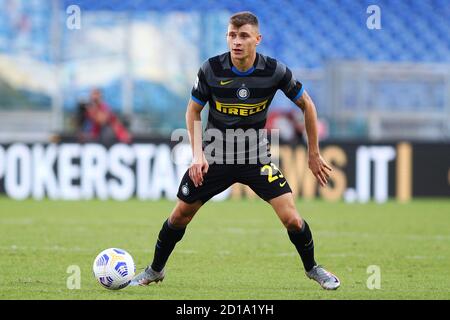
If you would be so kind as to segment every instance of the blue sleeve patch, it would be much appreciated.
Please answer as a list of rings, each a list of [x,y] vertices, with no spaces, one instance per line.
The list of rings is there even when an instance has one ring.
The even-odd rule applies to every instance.
[[[293,102],[295,103],[302,95],[304,91],[304,87],[302,85],[302,87],[298,94],[294,97]]]
[[[192,95],[191,94],[191,99],[197,103],[203,106],[207,103],[200,100]]]

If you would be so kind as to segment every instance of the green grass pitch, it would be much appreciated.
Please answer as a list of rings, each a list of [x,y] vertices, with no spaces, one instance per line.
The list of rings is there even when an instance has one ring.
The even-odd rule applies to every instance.
[[[132,254],[139,272],[152,258],[155,241],[161,225],[172,209],[174,202],[168,201],[147,202],[135,200],[125,202],[101,201],[70,202],[56,201],[15,201],[0,197],[0,299],[277,299],[450,299],[450,200],[416,200],[408,204],[389,202],[385,204],[355,204],[297,201],[299,212],[310,223],[316,244],[316,260],[339,276],[343,285],[336,291],[325,291],[304,275],[300,260],[284,229],[269,205],[261,200],[210,202],[205,205],[190,224],[183,240],[178,244],[167,265],[167,276],[163,283],[144,287],[128,287],[119,291],[110,291],[103,288],[96,282],[92,274],[93,259],[102,250],[111,247],[123,248]],[[81,273],[81,289],[67,289],[68,269],[72,265],[80,266]],[[366,284],[371,274],[366,271],[370,265],[380,266],[381,288],[370,290]]]

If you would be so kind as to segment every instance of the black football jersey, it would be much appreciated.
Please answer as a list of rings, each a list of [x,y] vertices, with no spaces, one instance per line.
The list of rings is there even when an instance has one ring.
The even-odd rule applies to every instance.
[[[270,57],[257,53],[253,66],[245,72],[240,71],[232,65],[230,53],[228,52],[209,59],[201,66],[191,92],[191,99],[203,106],[209,102],[209,113],[206,129],[215,128],[223,132],[227,129],[253,129],[258,130],[264,128],[268,109],[278,89],[282,90],[287,97],[295,102],[303,93],[303,86],[293,75],[291,71],[285,65]]]

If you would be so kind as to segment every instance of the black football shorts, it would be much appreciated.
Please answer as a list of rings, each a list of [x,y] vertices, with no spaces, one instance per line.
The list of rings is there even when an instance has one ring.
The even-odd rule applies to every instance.
[[[268,201],[285,193],[292,192],[290,187],[282,173],[273,163],[267,164],[211,164],[207,172],[203,178],[203,185],[195,187],[191,179],[187,170],[183,177],[178,190],[177,197],[181,200],[188,203],[192,203],[199,200],[205,203],[210,199],[235,183],[241,183],[247,185],[261,198]]]

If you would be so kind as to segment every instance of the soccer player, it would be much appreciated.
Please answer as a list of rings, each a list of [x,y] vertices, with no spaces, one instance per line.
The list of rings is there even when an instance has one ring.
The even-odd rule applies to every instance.
[[[205,104],[209,101],[209,114],[206,129],[215,129],[225,133],[230,129],[264,129],[268,108],[277,90],[281,89],[304,113],[308,144],[309,167],[322,187],[327,184],[331,168],[320,155],[317,130],[317,116],[314,104],[300,82],[295,79],[291,71],[283,64],[274,59],[256,52],[256,47],[261,41],[257,17],[250,12],[240,12],[231,16],[226,34],[229,52],[208,59],[201,67],[191,93],[191,98],[187,106],[186,121],[193,153],[193,161],[181,181],[177,195],[178,200],[169,218],[164,222],[156,243],[153,261],[145,270],[134,278],[131,285],[146,285],[164,280],[165,274],[164,267],[177,242],[181,240],[189,223],[200,208],[211,198],[237,182],[250,186],[256,194],[270,204],[287,230],[289,238],[298,252],[303,264],[307,277],[316,281],[325,289],[332,290],[336,289],[341,285],[339,279],[316,263],[314,256],[314,244],[312,234],[307,222],[301,218],[296,209],[292,192],[285,178],[274,164],[258,161],[251,163],[210,163],[211,154],[205,155],[208,144],[201,132],[201,111]],[[268,144],[267,139],[262,139],[258,133],[257,140],[246,139],[250,147],[245,152],[245,160],[252,160],[251,150]],[[220,158],[222,150],[215,150],[214,156]],[[222,153],[222,158],[230,155],[226,149]],[[238,156],[238,152],[234,152],[232,161]]]

